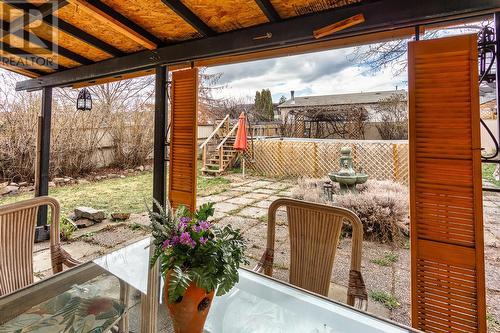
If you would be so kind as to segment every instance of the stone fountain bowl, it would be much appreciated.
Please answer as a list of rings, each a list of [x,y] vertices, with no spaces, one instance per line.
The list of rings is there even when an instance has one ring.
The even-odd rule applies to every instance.
[[[332,182],[337,182],[336,177],[337,176],[333,173],[329,173],[328,175]]]
[[[335,181],[341,184],[348,185],[353,185],[357,184],[357,175],[351,176],[335,175]]]
[[[366,174],[360,173],[356,173],[356,184],[361,184],[365,183],[368,179],[368,175]]]

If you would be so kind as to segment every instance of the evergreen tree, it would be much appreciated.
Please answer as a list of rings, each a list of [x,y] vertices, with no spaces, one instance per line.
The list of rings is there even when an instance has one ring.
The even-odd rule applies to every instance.
[[[260,92],[258,91],[256,91],[255,98],[254,102],[255,114],[258,119],[259,120],[262,110],[262,97]]]
[[[278,106],[279,105],[280,105],[286,102],[287,100],[285,96],[283,95],[282,95],[279,100]]]
[[[271,93],[269,89],[266,89],[265,92],[265,97],[264,101],[265,101],[263,113],[266,120],[270,121],[274,120],[274,116],[273,105],[272,97]]]

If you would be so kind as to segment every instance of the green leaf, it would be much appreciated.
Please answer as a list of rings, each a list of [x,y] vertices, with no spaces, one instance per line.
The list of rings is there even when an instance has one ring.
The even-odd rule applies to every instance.
[[[200,221],[203,220],[208,220],[209,217],[213,216],[215,211],[214,204],[213,202],[209,202],[209,203],[202,204],[198,209],[195,214],[196,219]]]
[[[168,299],[170,303],[174,303],[181,297],[182,297],[189,286],[191,279],[188,273],[183,271],[179,266],[175,266],[171,272],[169,284],[168,289]]]

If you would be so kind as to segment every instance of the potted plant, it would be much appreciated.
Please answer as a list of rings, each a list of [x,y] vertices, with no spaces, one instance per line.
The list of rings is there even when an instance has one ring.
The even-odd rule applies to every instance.
[[[159,258],[161,272],[165,280],[163,298],[164,302],[168,307],[176,333],[201,333],[212,301],[215,293],[220,296],[228,292],[239,280],[238,269],[241,263],[246,262],[244,254],[246,244],[239,231],[227,226],[220,228],[207,221],[214,213],[214,203],[206,203],[193,213],[189,212],[185,207],[181,206],[174,212],[169,208],[164,211],[159,204],[155,203],[158,209],[158,213],[149,211],[155,252],[150,262],[153,266]]]

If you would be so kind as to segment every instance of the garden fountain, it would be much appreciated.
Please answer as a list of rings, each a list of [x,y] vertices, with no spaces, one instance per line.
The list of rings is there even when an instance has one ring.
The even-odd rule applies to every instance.
[[[361,172],[358,173],[357,174],[353,168],[353,163],[351,155],[351,147],[341,147],[340,168],[339,172],[327,174],[333,182],[338,182],[340,186],[340,190],[341,194],[352,193],[357,193],[356,185],[365,183],[369,176]]]

